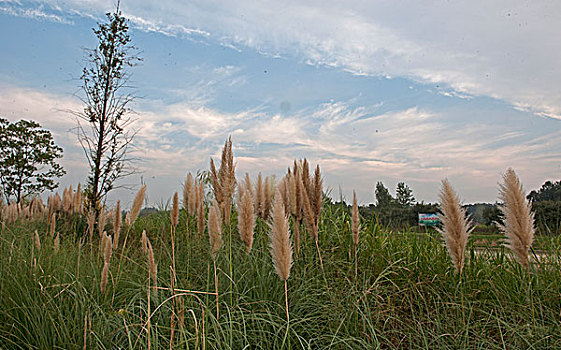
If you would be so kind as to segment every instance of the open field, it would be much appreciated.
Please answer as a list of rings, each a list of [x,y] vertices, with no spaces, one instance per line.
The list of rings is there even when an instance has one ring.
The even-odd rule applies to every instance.
[[[360,235],[356,276],[349,212],[325,201],[319,221],[319,244],[323,265],[322,270],[314,242],[304,231],[301,253],[295,260],[288,283],[290,322],[285,319],[284,284],[275,273],[269,252],[268,225],[261,219],[257,220],[253,249],[247,254],[236,227],[237,215],[233,210],[230,224],[224,227],[223,244],[216,256],[218,288],[218,319],[213,266],[207,234],[198,236],[195,220],[180,210],[175,242],[176,282],[172,282],[171,222],[169,212],[160,212],[139,218],[132,227],[123,229],[119,247],[112,254],[105,294],[100,291],[104,258],[97,233],[92,240],[79,244],[87,229],[86,218],[77,214],[60,214],[55,229],[61,234],[59,251],[55,253],[46,220],[19,221],[3,227],[0,237],[0,342],[3,348],[149,348],[169,348],[173,329],[173,348],[240,349],[247,347],[261,349],[290,348],[316,349],[411,348],[480,348],[484,349],[557,348],[561,342],[561,242],[557,237],[537,237],[543,250],[547,249],[548,263],[533,262],[528,272],[500,249],[477,255],[471,239],[468,245],[466,265],[461,275],[456,274],[442,242],[436,233],[418,234],[392,231],[363,220]],[[144,229],[152,243],[157,270],[158,294],[150,287],[147,259],[142,249],[141,234]],[[40,237],[40,250],[35,241],[35,229]]]

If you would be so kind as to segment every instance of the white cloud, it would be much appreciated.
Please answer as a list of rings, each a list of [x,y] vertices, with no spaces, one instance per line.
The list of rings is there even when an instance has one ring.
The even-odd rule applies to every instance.
[[[319,163],[326,178],[326,185],[335,191],[341,185],[346,195],[356,188],[362,203],[373,202],[372,188],[377,181],[382,181],[393,190],[397,181],[405,181],[414,189],[416,198],[435,201],[439,180],[447,176],[452,180],[465,201],[493,201],[496,194],[496,184],[503,170],[514,166],[529,189],[539,187],[546,177],[558,175],[561,152],[557,146],[561,130],[553,129],[536,136],[514,124],[496,125],[491,122],[466,120],[461,116],[455,117],[416,107],[382,113],[378,111],[379,105],[355,107],[346,102],[336,101],[299,111],[289,116],[267,113],[259,109],[251,109],[236,113],[228,113],[182,102],[149,111],[138,110],[138,117],[134,125],[139,131],[132,155],[141,159],[137,165],[152,188],[151,200],[154,204],[179,190],[186,172],[208,168],[209,157],[219,157],[220,148],[229,134],[233,137],[238,174],[260,172],[281,175],[294,159],[306,157],[314,164]],[[76,99],[39,91],[0,85],[0,115],[12,120],[21,118],[37,120],[46,128],[52,130],[56,141],[65,148],[63,164],[69,173],[63,180],[64,186],[84,181],[87,172],[82,151],[70,129],[75,125],[72,117],[62,110],[79,110],[82,106]],[[545,124],[555,121],[541,119]]]
[[[248,47],[260,53],[277,57],[296,57],[311,64],[331,66],[360,75],[402,76],[423,82],[448,85],[461,95],[484,95],[507,101],[517,108],[556,118],[561,118],[560,91],[557,87],[561,74],[558,63],[561,59],[561,47],[558,42],[561,31],[555,14],[561,12],[561,2],[547,2],[472,1],[466,2],[390,2],[334,1],[250,1],[222,2],[192,1],[184,3],[168,0],[156,1],[138,1],[122,4],[123,9],[141,28],[161,32],[167,35],[200,35],[213,38],[228,47]],[[66,10],[101,13],[112,9],[114,2],[109,0],[87,1],[70,0],[64,3]],[[56,6],[58,1],[48,0],[39,2]]]
[[[34,9],[14,7],[15,6],[0,6],[0,12],[13,16],[17,17],[32,18],[37,20],[41,20],[61,23],[66,24],[73,24],[73,22],[67,19],[62,16],[46,12],[40,7]],[[0,1],[0,5],[4,4],[14,4],[21,5],[18,1]]]

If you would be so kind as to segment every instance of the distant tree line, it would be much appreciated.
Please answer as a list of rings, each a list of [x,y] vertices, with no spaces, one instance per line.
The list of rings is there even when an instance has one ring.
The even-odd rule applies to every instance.
[[[410,187],[403,182],[398,182],[394,198],[388,188],[381,182],[377,182],[374,191],[375,203],[360,207],[360,213],[364,219],[375,220],[381,225],[393,227],[397,229],[418,226],[418,213],[439,213],[439,204],[416,202]],[[546,181],[539,190],[532,190],[527,197],[531,204],[535,217],[536,228],[539,233],[552,234],[561,234],[561,181],[554,182]],[[503,219],[499,203],[478,203],[464,205],[464,207],[474,223],[479,225],[494,226],[501,224]],[[347,206],[345,202],[339,203]]]
[[[361,215],[365,218],[375,220],[382,226],[388,226],[396,228],[402,228],[416,226],[418,223],[418,213],[438,213],[438,206],[435,204],[420,202],[416,202],[411,189],[408,185],[403,182],[399,182],[396,187],[396,194],[395,199],[391,194],[388,189],[382,182],[377,182],[375,187],[374,194],[376,200],[376,204],[370,204],[369,206],[360,208]]]
[[[541,233],[554,234],[561,234],[561,181],[552,182],[550,181],[546,181],[539,190],[530,192],[527,197],[531,203],[537,228]]]

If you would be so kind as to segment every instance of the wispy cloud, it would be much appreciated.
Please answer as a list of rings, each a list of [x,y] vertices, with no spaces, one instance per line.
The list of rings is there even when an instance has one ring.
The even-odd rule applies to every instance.
[[[479,1],[443,3],[411,3],[347,1],[343,3],[334,0],[300,2],[253,1],[241,0],[234,3],[198,1],[183,3],[167,0],[156,3],[145,0],[122,4],[123,9],[140,29],[171,35],[201,36],[238,49],[246,47],[267,56],[296,58],[313,65],[334,67],[358,75],[400,76],[423,82],[445,85],[456,91],[444,93],[457,96],[489,96],[507,101],[515,107],[541,115],[561,119],[560,94],[557,85],[561,77],[557,64],[561,59],[561,49],[556,38],[561,34],[556,17],[550,14],[561,11],[561,4],[549,2],[520,3]],[[113,1],[85,1],[71,0],[60,6],[66,11],[80,11],[84,13],[101,13],[113,9]],[[59,3],[53,0],[39,1],[52,6]]]
[[[44,10],[41,6],[37,8],[24,8],[20,7],[21,3],[17,1],[2,1],[0,4],[0,12],[9,15],[17,17],[32,18],[32,19],[55,22],[59,23],[71,25],[75,23],[71,20],[60,15],[54,14]],[[17,7],[13,5],[18,5]]]

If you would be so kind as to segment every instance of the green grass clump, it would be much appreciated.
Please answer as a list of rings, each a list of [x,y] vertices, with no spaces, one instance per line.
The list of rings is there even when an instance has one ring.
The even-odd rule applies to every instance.
[[[542,251],[548,258],[533,262],[529,271],[524,270],[504,249],[473,248],[474,239],[468,243],[465,266],[461,275],[455,273],[443,244],[436,233],[395,232],[378,226],[374,221],[361,223],[356,278],[350,214],[340,207],[325,205],[319,222],[319,243],[323,264],[321,268],[314,240],[303,231],[302,249],[292,268],[289,283],[290,325],[286,320],[283,282],[276,275],[271,261],[267,224],[258,219],[252,251],[248,255],[238,233],[235,213],[231,225],[223,228],[224,243],[216,258],[220,309],[217,320],[213,265],[207,235],[199,237],[192,217],[187,228],[186,212],[180,213],[176,234],[175,251],[177,282],[171,292],[172,260],[169,213],[161,212],[138,219],[132,228],[123,228],[120,241],[127,239],[126,248],[119,247],[112,255],[106,293],[99,292],[103,260],[98,237],[80,244],[85,228],[82,221],[61,216],[57,222],[61,236],[60,250],[56,255],[44,221],[20,222],[4,227],[0,235],[0,344],[6,349],[73,349],[92,348],[169,348],[172,325],[172,313],[176,312],[174,347],[190,349],[277,349],[454,348],[506,349],[525,348],[559,348],[561,341],[561,274],[559,241],[550,237],[537,237]],[[145,229],[152,243],[158,267],[158,296],[151,294],[147,261],[140,242],[141,232]],[[33,247],[34,230],[41,236],[41,250]]]

